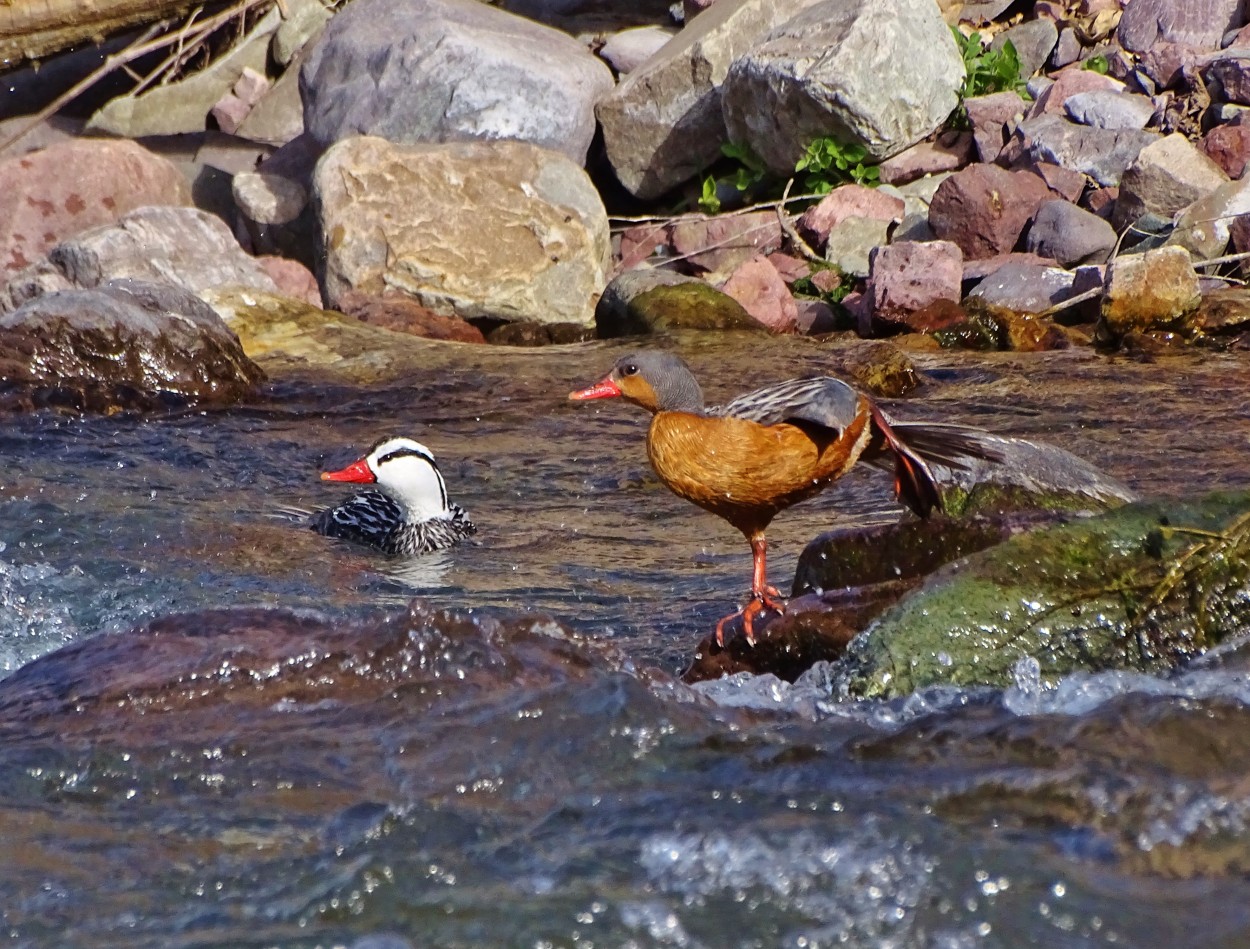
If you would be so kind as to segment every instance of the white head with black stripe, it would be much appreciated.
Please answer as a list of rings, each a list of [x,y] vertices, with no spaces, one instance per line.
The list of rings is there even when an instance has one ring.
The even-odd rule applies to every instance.
[[[445,484],[431,451],[421,443],[407,437],[388,437],[377,442],[364,457],[342,469],[321,474],[322,480],[374,484],[392,496],[407,508],[410,517],[421,521],[447,515],[449,510]]]

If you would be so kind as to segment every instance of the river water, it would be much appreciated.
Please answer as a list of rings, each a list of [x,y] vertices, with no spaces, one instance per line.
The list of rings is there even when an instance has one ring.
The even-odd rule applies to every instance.
[[[667,493],[645,463],[645,415],[620,403],[568,404],[566,392],[601,377],[623,346],[591,344],[531,351],[445,346],[424,371],[398,381],[351,385],[314,375],[278,377],[254,406],[141,418],[10,417],[0,432],[0,823],[3,926],[13,946],[383,946],[387,933],[414,946],[1242,946],[1250,944],[1250,676],[1236,650],[1167,680],[1116,673],[1041,685],[1025,665],[1011,690],[934,690],[892,703],[838,703],[817,668],[793,686],[763,677],[685,687],[676,681],[697,641],[749,586],[748,547],[730,527]],[[965,421],[1005,434],[1053,440],[1150,496],[1246,487],[1250,438],[1250,360],[1244,352],[1137,363],[1075,350],[1046,356],[917,354],[928,381],[895,415]],[[451,493],[480,526],[474,543],[402,565],[328,541],[272,515],[281,506],[322,507],[344,494],[316,473],[349,462],[385,433],[416,436],[438,455]],[[770,533],[772,579],[785,589],[804,541],[825,529],[898,516],[882,476],[857,470],[832,490],[780,516]],[[717,341],[685,352],[713,399],[828,365],[830,351],[806,340]]]

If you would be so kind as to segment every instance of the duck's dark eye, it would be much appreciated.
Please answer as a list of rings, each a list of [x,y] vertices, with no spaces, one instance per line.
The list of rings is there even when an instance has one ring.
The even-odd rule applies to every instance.
[[[620,372],[621,376],[630,376],[638,374],[638,367],[633,364],[627,364],[621,367]]]

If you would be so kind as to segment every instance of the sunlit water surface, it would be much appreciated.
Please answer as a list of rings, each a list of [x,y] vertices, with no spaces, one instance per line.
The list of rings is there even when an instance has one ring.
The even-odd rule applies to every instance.
[[[412,598],[518,633],[562,630],[583,640],[588,671],[529,679],[522,658],[483,695],[459,695],[449,675],[435,698],[299,711],[274,739],[280,696],[236,719],[229,700],[205,722],[170,713],[112,741],[106,728],[23,725],[0,733],[0,875],[6,893],[0,914],[14,946],[330,946],[393,933],[418,946],[1241,946],[1249,941],[1250,681],[1237,659],[1209,663],[1173,681],[1130,675],[1077,676],[1046,689],[1022,666],[1015,690],[932,690],[892,704],[835,702],[818,667],[793,686],[763,677],[686,688],[646,670],[676,675],[715,619],[732,608],[750,580],[747,545],[728,526],[673,497],[653,478],[644,456],[645,415],[620,403],[568,404],[566,392],[603,374],[621,348],[598,345],[524,352],[462,349],[424,377],[374,387],[282,380],[256,406],[153,418],[9,418],[0,430],[0,668],[6,674],[63,645],[185,611],[228,606],[295,606],[344,623],[386,612],[400,617]],[[1146,365],[1073,352],[1047,356],[922,357],[929,381],[894,414],[971,422],[1000,433],[1052,439],[1151,496],[1245,486],[1250,439],[1250,363],[1244,354]],[[413,435],[437,453],[451,493],[480,526],[474,543],[402,565],[329,541],[273,515],[280,506],[326,506],[345,490],[316,480],[386,434]],[[785,587],[803,542],[825,529],[898,516],[881,477],[857,471],[829,492],[784,514],[770,530],[772,579]],[[820,346],[780,340],[687,352],[712,399],[822,367]]]

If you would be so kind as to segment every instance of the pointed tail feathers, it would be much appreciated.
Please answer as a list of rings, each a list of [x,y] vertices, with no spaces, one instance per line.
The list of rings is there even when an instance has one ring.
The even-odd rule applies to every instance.
[[[865,455],[865,461],[887,469],[892,465],[895,475],[895,490],[897,497],[920,517],[928,517],[933,510],[943,510],[942,496],[931,465],[957,470],[966,468],[974,461],[1002,462],[1002,453],[993,446],[986,433],[970,427],[944,423],[912,422],[894,422],[874,404],[872,408],[874,425],[880,436],[879,444]]]

